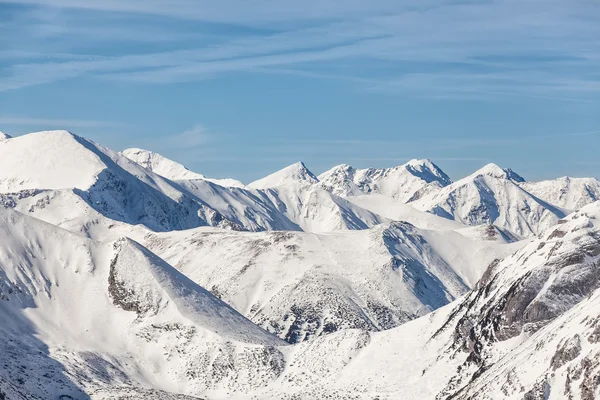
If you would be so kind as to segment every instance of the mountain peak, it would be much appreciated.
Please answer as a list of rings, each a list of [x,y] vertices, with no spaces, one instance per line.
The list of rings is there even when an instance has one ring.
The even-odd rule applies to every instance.
[[[435,181],[439,182],[442,186],[446,186],[452,183],[452,180],[435,164],[429,159],[413,159],[404,164],[405,168],[414,175],[424,180],[425,182],[430,183]]]
[[[77,136],[73,133],[67,130],[49,130],[45,131],[41,131],[30,133],[26,136],[46,136],[64,138],[73,138]]]
[[[480,175],[484,175],[491,176],[497,178],[506,179],[511,180],[517,182],[525,182],[525,179],[511,169],[509,168],[502,168],[496,164],[492,163],[489,163],[471,175],[471,176],[475,177]]]
[[[293,183],[311,184],[318,183],[319,179],[309,170],[301,160],[263,178],[249,184],[248,186],[255,189],[263,189],[275,187]]]
[[[324,172],[318,176],[319,181],[320,181],[324,180],[321,178],[326,178],[330,176],[340,175],[347,176],[353,175],[356,170],[351,166],[348,164],[341,164],[335,166]]]
[[[429,168],[436,167],[430,159],[411,159],[404,165],[413,166],[425,166]]]
[[[340,164],[326,171],[318,176],[319,181],[322,188],[338,196],[351,196],[364,194],[354,181],[356,172],[356,169],[347,164]]]
[[[11,138],[13,137],[1,131],[0,132],[0,140],[6,140]]]
[[[146,168],[168,179],[174,180],[197,179],[204,179],[203,175],[193,172],[183,165],[167,158],[157,153],[148,150],[136,148],[132,148],[121,151],[124,156]]]

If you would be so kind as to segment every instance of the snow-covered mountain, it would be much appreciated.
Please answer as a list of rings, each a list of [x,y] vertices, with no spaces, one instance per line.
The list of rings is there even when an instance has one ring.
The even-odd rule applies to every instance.
[[[580,178],[562,177],[557,179],[535,182],[525,182],[520,186],[535,196],[553,205],[572,211],[577,210],[595,201],[600,200],[600,180],[593,178]]]
[[[161,398],[162,389],[182,389],[181,382],[187,380],[191,391],[194,383],[206,386],[223,378],[214,371],[212,377],[199,373],[205,364],[226,362],[229,356],[240,357],[238,363],[252,363],[258,384],[264,380],[259,371],[268,374],[271,362],[277,362],[278,353],[274,346],[284,346],[284,342],[253,324],[226,304],[131,239],[124,238],[112,243],[98,243],[10,210],[0,209],[0,230],[3,240],[0,256],[0,319],[0,330],[5,340],[1,341],[0,392],[9,398],[44,399],[53,398],[82,398],[100,388],[107,392],[102,398],[111,398],[114,391],[145,393]],[[138,385],[152,390],[136,390]]]
[[[360,330],[342,331],[301,344],[288,362],[285,373],[287,398],[326,398],[389,399],[404,398],[427,399],[550,399],[597,399],[600,393],[600,282],[598,271],[600,260],[600,202],[596,202],[548,229],[541,237],[502,261],[493,262],[476,288],[463,298],[426,316],[387,331],[368,334]],[[258,398],[276,399],[281,390],[276,384],[259,391]]]
[[[438,191],[422,197],[413,203],[415,208],[469,225],[492,224],[510,232],[518,237],[527,237],[538,234],[554,224],[561,218],[565,216],[565,211],[558,207],[544,201],[528,192],[522,186],[521,179],[512,171],[503,169],[494,164],[489,164],[471,175],[456,182]]]
[[[76,219],[82,230],[93,220],[101,218],[135,224],[143,224],[154,230],[185,229],[203,225],[228,226],[234,225],[213,209],[182,191],[178,185],[155,174],[120,154],[66,131],[46,131],[21,136],[0,142],[0,184],[1,202],[5,205],[37,214],[52,223],[63,224]]]
[[[208,225],[240,230],[327,230],[368,228],[386,220],[318,188],[304,188],[297,191],[282,187],[263,191],[225,186],[202,179],[169,180],[155,173],[121,154],[65,131],[50,131],[29,134],[0,142],[0,201],[3,205],[34,214],[37,218],[88,234],[98,224],[109,226],[113,220],[134,224],[142,224],[153,230],[167,231]],[[169,167],[168,159],[154,157]]]
[[[453,181],[438,167],[429,160],[418,160],[414,159],[403,165],[393,168],[373,169],[357,169],[345,164],[337,166],[321,174],[318,178],[322,187],[335,194],[342,196],[352,196],[375,193],[385,195],[406,203],[416,200],[425,195],[448,185]]]
[[[208,178],[201,174],[191,171],[186,167],[157,153],[147,150],[135,148],[131,148],[121,151],[123,155],[153,172],[166,178],[172,180],[191,180],[202,179],[227,187],[244,187],[243,183],[234,179],[220,179]]]
[[[289,184],[300,185],[310,185],[318,182],[318,178],[310,171],[306,167],[303,162],[297,162],[263,178],[250,183],[248,186],[255,189],[265,189],[288,185]]]
[[[162,257],[187,276],[207,288],[262,327],[293,343],[342,329],[357,328],[373,331],[391,328],[443,306],[464,293],[475,284],[488,264],[494,259],[508,254],[521,246],[501,245],[481,240],[471,241],[458,233],[422,231],[407,223],[391,223],[366,230],[319,234],[294,232],[244,233],[206,229],[146,235],[141,241],[151,250]]]
[[[492,164],[454,183],[430,160],[415,160],[396,168],[358,170],[343,164],[317,177],[300,162],[246,186],[209,179],[155,153],[133,148],[119,153],[65,131],[47,131],[11,138],[0,136],[0,336],[0,399],[237,399],[461,399],[594,399],[600,397],[600,248],[600,183],[593,178],[567,178],[529,183],[513,171]]]
[[[290,347],[283,344],[242,317],[145,248],[128,239],[102,245],[9,210],[0,212],[0,230],[10,241],[3,243],[0,315],[7,323],[0,326],[3,335],[0,389],[7,398],[44,399],[91,394],[93,398],[177,398],[173,391],[208,398],[310,399],[319,398],[395,399],[402,395],[420,399],[457,398],[522,399],[545,393],[548,399],[562,399],[565,392],[574,398],[595,399],[600,392],[598,382],[600,346],[599,333],[600,283],[598,279],[600,203],[592,204],[544,233],[542,237],[502,261],[493,262],[479,284],[468,295],[431,314],[383,332],[370,332],[360,329],[341,330]]]
[[[1,131],[0,132],[0,140],[6,140],[11,138],[13,137]]]

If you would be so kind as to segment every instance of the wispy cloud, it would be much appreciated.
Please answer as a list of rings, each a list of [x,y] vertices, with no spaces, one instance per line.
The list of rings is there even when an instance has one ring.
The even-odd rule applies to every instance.
[[[166,152],[167,154],[176,153],[182,157],[192,159],[200,154],[206,154],[210,152],[209,146],[216,144],[218,135],[210,131],[201,124],[197,123],[189,129],[185,130],[181,132],[167,133],[159,136],[147,137],[141,142],[133,145],[137,146],[141,146],[150,150],[161,152]]]
[[[378,0],[367,2],[360,0],[283,0],[272,2],[253,0],[194,1],[178,0],[165,8],[163,1],[75,0],[15,0],[24,10],[8,23],[11,38],[10,49],[0,55],[6,62],[0,79],[0,92],[67,79],[88,76],[149,84],[197,81],[236,71],[293,75],[316,79],[345,80],[368,90],[438,98],[496,98],[519,97],[553,101],[584,102],[595,101],[600,91],[600,42],[600,25],[594,15],[600,15],[600,4],[592,2],[539,1],[535,0],[460,3],[443,0],[409,1]],[[168,42],[160,52],[113,52],[105,50],[91,56],[87,50],[112,47],[95,45],[129,41],[158,41],[161,36]],[[214,23],[222,34],[193,31]],[[44,45],[52,48],[51,54],[64,54],[50,58],[42,57]],[[341,66],[346,61],[352,61],[350,70]],[[191,28],[186,20],[196,20]]]
[[[191,128],[180,133],[164,137],[164,147],[174,149],[194,149],[205,145],[214,140],[214,135],[208,132],[206,128],[200,124],[196,124]]]

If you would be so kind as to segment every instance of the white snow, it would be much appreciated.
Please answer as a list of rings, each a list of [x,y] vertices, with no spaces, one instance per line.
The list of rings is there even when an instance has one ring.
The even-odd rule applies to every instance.
[[[155,153],[133,148],[119,153],[65,131],[45,131],[12,138],[0,135],[0,336],[0,398],[36,400],[65,398],[224,399],[431,399],[591,399],[600,396],[600,287],[600,182],[593,178],[565,178],[529,183],[513,171],[491,164],[454,183],[430,160],[414,160],[395,168],[358,170],[348,165],[337,166],[317,178],[300,162],[244,187],[241,183],[209,179]]]
[[[363,208],[395,221],[405,221],[410,223],[419,228],[434,230],[452,230],[464,228],[465,226],[459,222],[438,216],[434,214],[421,211],[394,198],[378,194],[371,194],[369,195],[364,195],[348,197],[349,201]]]
[[[321,186],[335,194],[343,196],[352,196],[375,193],[382,194],[396,199],[404,203],[416,200],[424,195],[435,191],[451,183],[451,179],[429,160],[420,160],[414,159],[401,166],[392,168],[376,169],[372,168],[366,169],[355,169],[346,164],[337,166],[318,176]]]
[[[277,187],[289,184],[312,184],[318,182],[318,178],[311,172],[307,169],[303,162],[297,162],[263,178],[250,183],[248,186],[255,189],[265,189]]]
[[[469,225],[493,224],[512,233],[518,237],[531,237],[553,225],[566,214],[563,210],[544,201],[530,194],[511,178],[511,174],[494,164],[489,164],[471,175],[451,184],[438,191],[419,199],[413,203],[415,208]]]
[[[0,192],[12,192],[27,189],[55,189],[72,188],[87,189],[95,182],[95,176],[106,167],[97,156],[86,149],[69,131],[44,131],[21,136],[0,142]]]
[[[147,150],[135,148],[131,148],[122,151],[123,155],[147,169],[170,180],[191,180],[200,179],[215,183],[227,187],[244,187],[243,183],[237,180],[228,178],[224,179],[220,179],[208,178],[201,174],[191,171],[186,167],[157,153]]]
[[[195,179],[206,179],[203,175],[191,171],[186,167],[167,158],[157,153],[151,151],[135,148],[130,148],[122,151],[122,154],[131,160],[150,170],[159,175],[172,180]]]
[[[562,208],[573,211],[581,208],[600,199],[600,180],[593,178],[582,178],[562,177],[558,179],[535,182],[524,182],[521,186],[530,193],[547,202]]]

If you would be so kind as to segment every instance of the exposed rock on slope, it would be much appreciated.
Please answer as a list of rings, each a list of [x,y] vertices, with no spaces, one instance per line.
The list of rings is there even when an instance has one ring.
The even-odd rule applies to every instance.
[[[286,344],[260,328],[138,244],[126,239],[117,242],[114,249],[110,245],[97,243],[13,211],[0,209],[0,232],[5,239],[0,256],[0,332],[6,340],[0,342],[0,391],[14,398],[38,399],[59,398],[88,398],[84,393],[98,394],[93,398],[139,398],[143,395],[153,398],[182,399],[187,397],[167,393],[174,388],[200,394],[215,387],[247,390],[262,386],[278,377],[283,367],[283,356],[276,346]]]
[[[514,247],[478,241],[474,242],[453,231],[443,234],[421,231],[406,223],[393,223],[365,231],[316,234],[284,232],[249,234],[200,229],[193,231],[149,235],[143,241],[145,245],[195,281],[208,288],[256,323],[290,342],[297,342],[346,328],[359,328],[374,331],[391,328],[444,305],[466,292],[482,273],[484,268],[493,258],[513,251]]]
[[[444,393],[454,393],[454,398],[497,398],[503,394],[512,397],[534,398],[540,387],[546,386],[548,392],[558,393],[545,398],[561,398],[562,392],[569,398],[592,398],[600,389],[600,381],[588,380],[582,376],[600,372],[600,348],[591,340],[583,341],[582,337],[590,338],[598,328],[596,315],[600,308],[600,202],[596,202],[569,217],[515,254],[491,266],[477,286],[455,309],[447,324],[454,326],[455,336],[453,348],[467,351],[469,356]]]
[[[225,303],[140,245],[129,239],[122,239],[115,243],[116,253],[110,264],[108,291],[114,304],[127,311],[134,311],[139,315],[155,315],[171,307],[198,327],[203,327],[212,332],[218,333],[221,337],[247,343],[270,345],[282,344],[272,336],[255,325]]]

